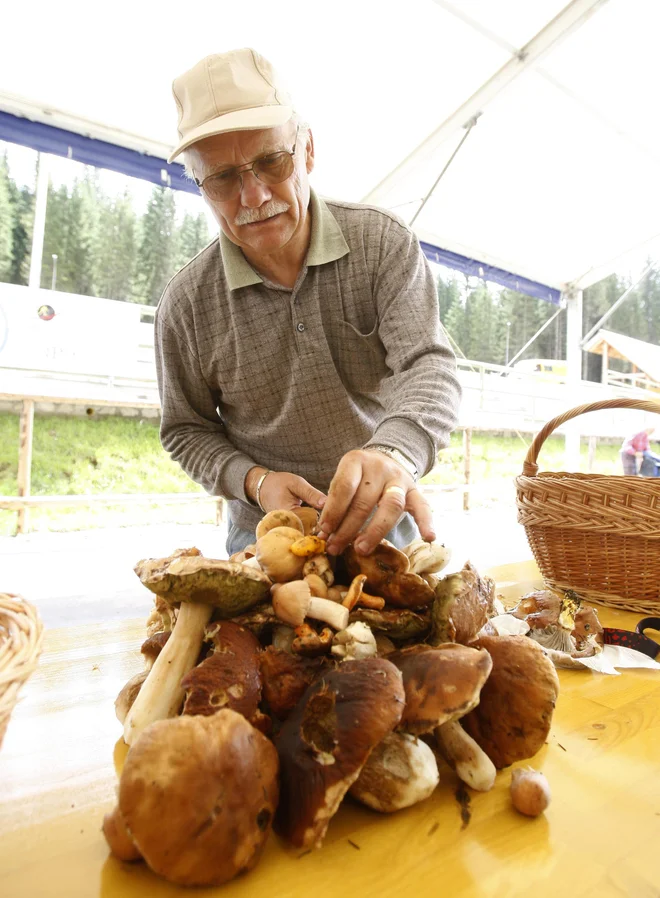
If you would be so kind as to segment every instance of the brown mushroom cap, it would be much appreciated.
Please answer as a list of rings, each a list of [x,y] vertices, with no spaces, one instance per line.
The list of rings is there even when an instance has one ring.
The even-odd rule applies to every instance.
[[[222,708],[227,708],[241,714],[251,722],[256,714],[261,697],[262,682],[258,656],[261,647],[255,636],[248,630],[230,621],[214,622],[206,627],[205,639],[213,642],[213,651],[211,655],[187,673],[181,683],[186,695],[182,714],[212,715]]]
[[[433,600],[433,590],[423,579],[416,574],[409,573],[409,560],[405,554],[389,544],[381,542],[370,555],[358,555],[352,545],[347,547],[343,554],[347,569],[352,579],[361,574],[367,575],[366,585],[367,591],[384,598],[388,604],[403,608],[419,608],[429,605]]]
[[[344,662],[339,669],[326,673],[308,689],[296,708],[283,725],[278,741],[281,769],[281,797],[275,824],[278,831],[295,846],[305,848],[317,847],[321,844],[329,823],[348,789],[357,778],[371,751],[399,722],[403,708],[404,694],[400,672],[386,659],[371,658],[365,660]]]
[[[335,661],[326,656],[307,658],[270,646],[259,656],[263,682],[263,696],[272,714],[281,720],[285,719],[295,707],[309,686],[313,683],[326,671],[336,666]]]
[[[171,630],[155,632],[147,638],[142,644],[140,651],[144,658],[148,669],[150,669],[169,638],[171,634]]]
[[[433,646],[448,642],[471,643],[492,614],[495,595],[495,585],[493,579],[486,577],[482,578],[471,563],[467,562],[460,572],[449,575],[438,582],[435,588],[432,612],[432,630],[429,641]]]
[[[121,689],[115,701],[115,714],[120,723],[124,723],[129,711],[133,704],[141,688],[149,673],[148,668],[131,677]]]
[[[105,815],[102,826],[102,830],[108,844],[113,855],[123,861],[135,861],[141,859],[141,855],[125,826],[123,819],[118,807],[115,807],[111,813]]]
[[[134,569],[143,584],[170,603],[186,601],[212,605],[216,608],[216,615],[228,618],[243,612],[266,599],[271,584],[267,576],[262,572],[239,563],[194,556],[184,556],[175,558],[145,559],[138,562]]]
[[[277,753],[272,743],[236,712],[223,710],[211,716],[186,716],[159,721],[149,726],[132,746],[127,756],[119,786],[119,808],[124,822],[136,846],[151,869],[171,882],[181,885],[219,885],[252,868],[258,860],[267,838],[277,803]]]
[[[318,512],[313,508],[309,506],[302,506],[297,508],[296,508],[294,512],[301,522],[303,526],[304,534],[307,535],[311,533],[317,525],[319,517]]]
[[[387,660],[396,665],[402,672],[406,699],[406,705],[400,724],[400,730],[415,735],[431,732],[438,725],[461,717],[473,708],[479,701],[480,692],[491,671],[492,663],[489,652],[453,643],[449,643],[442,646],[414,645],[387,655]]]
[[[559,681],[553,664],[545,655],[542,648],[527,636],[483,636],[473,646],[487,650],[493,661],[492,672],[482,691],[479,705],[462,720],[463,726],[492,760],[496,767],[503,768],[517,761],[532,757],[543,745],[548,734],[559,689]]]

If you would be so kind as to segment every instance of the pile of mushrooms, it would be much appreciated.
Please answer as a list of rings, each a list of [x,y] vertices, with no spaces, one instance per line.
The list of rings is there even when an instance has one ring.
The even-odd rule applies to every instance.
[[[493,583],[467,563],[461,572],[440,576],[451,555],[444,545],[417,540],[400,551],[384,539],[369,556],[360,556],[350,546],[336,560],[325,553],[325,542],[315,535],[317,516],[313,509],[271,511],[258,525],[256,543],[225,561],[205,558],[195,549],[178,551],[166,558],[140,560],[135,573],[156,598],[142,651],[146,667],[121,690],[115,706],[129,750],[119,783],[117,806],[104,820],[104,832],[112,853],[124,861],[143,859],[154,872],[179,885],[218,885],[255,866],[272,826],[288,843],[303,849],[320,847],[330,822],[346,794],[380,813],[393,813],[428,798],[439,784],[441,757],[472,790],[488,791],[499,769],[533,756],[546,741],[558,692],[557,672],[539,644],[525,636],[500,636],[488,621],[497,614]],[[160,823],[164,814],[169,822],[165,841]]]

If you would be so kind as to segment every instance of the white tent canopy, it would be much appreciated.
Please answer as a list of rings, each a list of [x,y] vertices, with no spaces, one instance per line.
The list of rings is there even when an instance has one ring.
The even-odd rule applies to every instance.
[[[282,71],[314,133],[317,161],[312,183],[323,194],[388,206],[409,221],[476,115],[478,122],[414,224],[422,240],[557,289],[587,286],[614,270],[625,252],[652,253],[660,236],[660,126],[656,111],[660,61],[656,46],[660,25],[660,5],[644,0],[456,0],[336,0],[332,3],[252,1],[249,5],[203,0],[186,7],[171,3],[143,4],[119,0],[102,10],[80,0],[28,3],[4,8],[0,62],[0,110],[162,157],[175,142],[176,115],[169,87],[173,78],[206,54],[250,45],[262,52]]]

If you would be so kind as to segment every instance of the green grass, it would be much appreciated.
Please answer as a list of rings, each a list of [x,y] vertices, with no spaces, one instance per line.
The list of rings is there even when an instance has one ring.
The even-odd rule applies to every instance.
[[[117,417],[69,417],[36,415],[34,429],[31,491],[33,495],[78,495],[108,493],[150,493],[205,492],[193,483],[162,449],[159,442],[157,421]],[[167,522],[192,523],[214,522],[214,505],[210,503],[175,506],[147,504],[43,508],[30,509],[30,530],[73,530],[97,527],[128,526]],[[474,433],[472,439],[471,478],[474,483],[509,480],[521,472],[526,446],[521,437]],[[0,495],[17,495],[19,416],[0,413]],[[450,446],[440,454],[438,466],[424,479],[425,483],[448,485],[464,483],[462,434],[452,435]],[[540,458],[541,470],[563,470],[563,437],[551,437],[544,446]],[[619,473],[619,445],[600,444],[597,449],[594,470],[605,474]],[[15,532],[16,512],[0,510],[0,536]],[[581,471],[587,469],[587,442],[582,447]],[[470,507],[477,507],[484,502],[476,491]]]
[[[86,418],[36,415],[34,421],[31,493],[35,495],[61,495],[198,492],[204,494],[203,489],[189,479],[161,448],[158,435],[158,422],[142,419],[103,417]],[[190,522],[214,521],[214,508],[211,502],[201,505],[166,506],[152,505],[66,507],[30,509],[30,530],[72,530],[100,526],[123,526],[165,521]],[[17,484],[19,419],[15,414],[0,414],[0,495],[17,495]],[[11,534],[15,531],[16,512],[0,511],[0,534]]]

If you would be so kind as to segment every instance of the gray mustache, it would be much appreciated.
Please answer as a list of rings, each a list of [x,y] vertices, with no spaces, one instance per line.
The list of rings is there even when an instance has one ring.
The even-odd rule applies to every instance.
[[[290,205],[285,202],[277,200],[272,200],[257,209],[246,209],[239,212],[235,218],[235,225],[239,226],[265,220],[278,214],[288,211]]]

